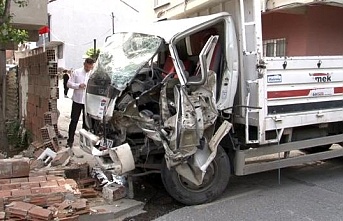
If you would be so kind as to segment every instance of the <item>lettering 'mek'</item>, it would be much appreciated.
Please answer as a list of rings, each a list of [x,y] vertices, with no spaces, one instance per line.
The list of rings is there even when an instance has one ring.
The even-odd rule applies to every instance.
[[[327,76],[323,77],[317,77],[313,78],[316,80],[314,81],[321,82],[331,82],[331,76]]]

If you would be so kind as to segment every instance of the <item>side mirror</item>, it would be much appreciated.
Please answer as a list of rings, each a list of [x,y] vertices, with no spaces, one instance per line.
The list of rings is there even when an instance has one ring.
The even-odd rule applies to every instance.
[[[201,73],[201,77],[199,81],[193,80],[190,79],[187,83],[189,85],[202,85],[205,83],[211,62],[215,47],[218,41],[219,37],[218,35],[214,35],[216,36],[211,36],[207,41],[205,45],[201,51],[199,55],[199,61]]]

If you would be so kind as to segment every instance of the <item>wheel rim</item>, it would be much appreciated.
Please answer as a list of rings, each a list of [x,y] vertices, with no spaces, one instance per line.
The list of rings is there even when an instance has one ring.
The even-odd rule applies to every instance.
[[[215,161],[212,161],[212,162],[208,167],[205,174],[203,181],[203,183],[199,186],[196,185],[182,176],[180,175],[178,175],[178,180],[182,187],[188,191],[193,192],[201,192],[211,187],[215,181],[215,178],[218,171],[218,167]]]

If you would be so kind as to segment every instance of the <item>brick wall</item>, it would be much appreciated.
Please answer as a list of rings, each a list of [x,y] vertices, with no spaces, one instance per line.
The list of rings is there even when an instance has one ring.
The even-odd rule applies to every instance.
[[[5,104],[6,110],[6,120],[17,120],[19,115],[19,98],[18,81],[16,69],[14,68],[7,73],[6,78],[6,106]]]
[[[59,98],[58,87],[57,62],[55,58],[55,50],[47,50],[46,52],[42,52],[19,60],[19,74],[23,79],[27,78],[26,81],[21,81],[21,84],[28,84],[20,86],[28,91],[21,91],[21,104],[20,108],[25,111],[21,112],[24,119],[26,128],[31,131],[33,139],[41,141],[42,140],[41,133],[41,128],[45,125],[44,118],[44,113],[49,111],[56,112],[57,110],[57,99]]]

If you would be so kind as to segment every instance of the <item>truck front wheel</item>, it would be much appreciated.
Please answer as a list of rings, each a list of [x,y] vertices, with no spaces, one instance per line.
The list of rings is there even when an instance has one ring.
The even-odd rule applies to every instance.
[[[168,169],[164,160],[162,168],[161,175],[163,183],[168,193],[176,200],[184,204],[189,205],[193,205],[205,203],[213,201],[221,195],[225,189],[229,181],[230,173],[231,172],[229,158],[221,146],[218,146],[217,154],[215,158],[212,162],[207,169],[203,182],[200,186],[194,184],[183,177],[176,172],[175,168]]]

